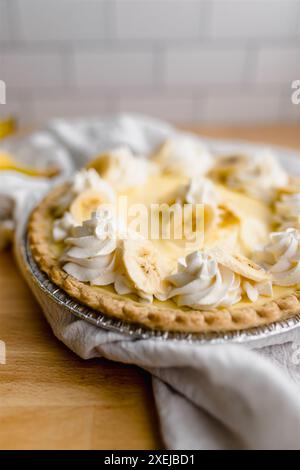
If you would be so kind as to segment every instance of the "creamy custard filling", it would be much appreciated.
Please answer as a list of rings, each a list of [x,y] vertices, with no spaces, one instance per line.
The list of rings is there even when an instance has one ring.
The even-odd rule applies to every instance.
[[[53,239],[55,243],[63,243],[64,249],[61,259],[65,271],[79,280],[120,295],[136,296],[141,300],[172,308],[179,306],[198,309],[226,308],[255,302],[264,303],[271,297],[275,298],[290,286],[300,283],[299,245],[286,240],[297,239],[298,232],[282,235],[283,239],[275,243],[288,248],[282,253],[273,247],[276,236],[272,238],[273,245],[264,249],[265,260],[261,254],[260,261],[265,275],[253,276],[253,265],[247,270],[247,260],[252,257],[258,245],[266,245],[274,220],[271,205],[265,200],[259,200],[247,191],[242,195],[232,183],[230,189],[203,176],[203,172],[192,178],[186,172],[180,173],[178,163],[181,159],[178,154],[174,162],[173,172],[162,165],[159,175],[159,162],[161,158],[171,166],[174,152],[169,144],[162,154],[156,156],[155,163],[144,160],[140,161],[131,154],[121,149],[115,152],[112,160],[99,156],[93,163],[100,173],[102,164],[106,169],[100,177],[93,167],[76,174],[65,199],[63,215],[53,222]],[[204,208],[203,223],[195,240],[153,237],[151,229],[153,204],[168,206],[174,202],[180,206],[202,204]],[[130,209],[138,203],[145,208],[144,217],[148,225],[148,232],[140,234]],[[116,212],[118,225],[116,230],[116,218],[110,220],[111,232],[104,231],[103,227],[108,224],[103,208],[107,203],[118,209],[126,198],[127,212]],[[298,201],[290,201],[290,211],[296,210]],[[223,261],[217,253],[223,252],[231,256]],[[206,159],[206,174],[212,165],[211,159]],[[200,148],[190,147],[192,159]],[[249,258],[237,259],[235,255],[244,255]],[[156,221],[163,216],[158,209]],[[272,283],[285,287],[275,287],[272,292]],[[244,271],[239,264],[246,266]]]
[[[295,228],[289,228],[281,232],[275,232],[270,234],[270,242],[265,246],[256,252],[255,256],[258,262],[267,270],[272,274],[273,281],[276,285],[285,286],[292,286],[300,283],[300,234]]]

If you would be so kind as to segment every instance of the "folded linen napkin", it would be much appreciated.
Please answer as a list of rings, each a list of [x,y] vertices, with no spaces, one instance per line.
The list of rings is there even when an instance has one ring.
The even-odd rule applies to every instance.
[[[15,246],[20,268],[38,300],[55,335],[73,351],[83,358],[104,357],[116,361],[138,365],[151,373],[153,377],[153,390],[160,420],[162,435],[167,449],[300,449],[300,335],[296,329],[292,334],[271,338],[256,345],[259,349],[251,350],[253,343],[214,345],[200,345],[174,340],[137,339],[103,330],[72,316],[42,293],[27,275],[19,248],[19,241],[30,209],[49,188],[70,175],[73,169],[82,165],[94,154],[106,148],[121,144],[128,144],[136,153],[147,153],[161,141],[176,131],[164,123],[136,116],[122,115],[113,118],[71,121],[55,120],[43,131],[18,141],[8,141],[4,146],[14,153],[25,152],[30,162],[34,163],[37,156],[61,167],[62,173],[55,180],[34,179],[8,172],[0,173],[0,215],[4,212],[6,223],[11,217],[16,229]],[[7,211],[7,207],[14,207],[11,211]]]

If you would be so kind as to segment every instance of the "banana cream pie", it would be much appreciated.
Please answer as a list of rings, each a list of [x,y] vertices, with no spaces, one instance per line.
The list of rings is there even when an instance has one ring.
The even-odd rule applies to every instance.
[[[300,182],[289,176],[270,152],[251,155],[242,154],[213,156],[198,140],[188,137],[177,137],[164,143],[151,156],[136,156],[126,147],[115,148],[94,158],[86,167],[75,174],[72,180],[52,190],[31,214],[28,227],[29,242],[33,256],[41,270],[56,284],[78,301],[107,315],[155,329],[170,331],[199,332],[238,330],[265,324],[294,315],[300,311]]]

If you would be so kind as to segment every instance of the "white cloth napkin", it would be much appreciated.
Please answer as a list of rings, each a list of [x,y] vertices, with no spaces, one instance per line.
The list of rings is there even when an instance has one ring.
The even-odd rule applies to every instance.
[[[141,117],[122,115],[108,119],[96,119],[81,121],[54,121],[44,131],[18,141],[10,141],[4,145],[21,158],[24,153],[28,161],[36,161],[37,157],[60,165],[63,173],[53,181],[29,178],[9,172],[0,174],[0,213],[7,222],[12,216],[16,229],[16,246],[17,258],[24,275],[42,307],[48,321],[57,337],[82,358],[105,357],[112,360],[137,365],[152,373],[153,379],[153,388],[165,446],[170,449],[300,449],[300,336],[297,329],[292,335],[269,339],[265,344],[280,343],[251,351],[252,344],[200,345],[179,341],[144,339],[139,340],[103,330],[72,316],[44,295],[32,282],[26,273],[20,252],[18,242],[31,207],[52,185],[69,176],[74,167],[80,166],[94,154],[104,149],[120,144],[128,144],[136,153],[148,153],[156,144],[175,132],[168,124]]]

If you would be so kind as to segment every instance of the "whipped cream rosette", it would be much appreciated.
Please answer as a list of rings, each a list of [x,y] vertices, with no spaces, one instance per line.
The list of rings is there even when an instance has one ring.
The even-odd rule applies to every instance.
[[[190,254],[184,259],[179,260],[177,272],[166,279],[171,285],[166,298],[174,298],[175,302],[180,306],[186,306],[197,309],[213,309],[217,307],[228,307],[239,302],[244,294],[253,302],[257,300],[260,295],[272,295],[272,286],[268,276],[265,271],[246,258],[225,254],[217,247],[206,252],[202,251],[196,251]]]
[[[283,230],[287,228],[293,228],[300,229],[300,192],[292,194],[282,194],[279,199],[275,204],[275,221],[279,226],[279,230]]]
[[[222,156],[217,158],[215,165],[211,172],[210,176],[215,179],[231,188],[245,193],[252,197],[263,200],[267,202],[271,201],[274,197],[276,188],[284,186],[288,183],[288,175],[280,165],[278,161],[271,151],[266,150],[252,155],[238,155]]]
[[[158,169],[154,163],[141,156],[136,156],[126,147],[119,147],[102,154],[97,157],[88,164],[88,168],[94,169],[116,190],[121,191],[134,186],[145,184],[150,176],[158,173]]]
[[[101,209],[93,213],[90,219],[83,222],[81,226],[73,227],[70,231],[70,236],[65,239],[66,249],[61,259],[64,271],[73,276],[80,281],[87,282],[93,285],[103,286],[108,285],[114,282],[116,277],[116,253],[118,242],[117,225],[111,213],[106,209]]]
[[[168,140],[163,144],[153,156],[153,160],[160,166],[162,172],[166,174],[185,176],[189,178],[203,176],[209,171],[212,166],[213,162],[212,156],[206,147],[197,139],[187,136],[179,136]]]
[[[178,272],[168,277],[167,280],[172,286],[167,298],[174,298],[176,302],[179,306],[188,306],[197,309],[211,309],[218,306],[223,307],[229,306],[238,302],[241,298],[241,294],[240,279],[229,269],[223,266],[219,266],[216,260],[212,259],[209,255],[203,252],[193,252],[184,259],[178,262]]]
[[[293,228],[289,228],[281,232],[275,232],[270,234],[270,243],[259,250],[255,253],[255,260],[271,273],[274,284],[281,286],[292,286],[300,283],[300,236],[299,231]]]

